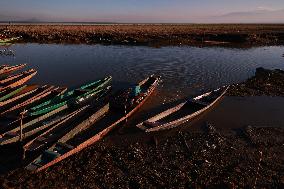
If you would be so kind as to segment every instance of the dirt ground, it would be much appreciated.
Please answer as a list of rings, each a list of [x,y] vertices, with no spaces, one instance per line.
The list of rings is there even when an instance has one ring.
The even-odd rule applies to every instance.
[[[284,71],[279,69],[273,70],[269,70],[262,68],[257,68],[254,76],[243,82],[232,87],[231,86],[231,90],[227,93],[227,95],[236,96],[258,96],[262,95],[273,96],[284,96]]]
[[[204,132],[177,132],[176,135],[164,137],[154,136],[147,136],[147,140],[143,142],[139,141],[125,142],[126,139],[122,139],[120,144],[113,144],[107,139],[101,141],[93,146],[47,170],[36,174],[32,174],[22,169],[11,172],[0,178],[0,182],[3,188],[114,188],[220,188],[284,188],[284,129],[276,128],[260,128],[248,127],[230,132],[224,133],[215,130],[214,126],[211,125],[204,128]]]
[[[123,24],[101,25],[54,25],[50,24],[34,25],[25,24],[23,25],[18,24],[14,25],[0,25],[0,32],[9,36],[22,36],[21,42],[53,43],[76,43],[99,44],[115,44],[138,45],[163,46],[164,45],[221,45],[229,45],[232,43],[239,44],[244,44],[249,46],[254,45],[277,45],[284,44],[284,25],[278,24]]]

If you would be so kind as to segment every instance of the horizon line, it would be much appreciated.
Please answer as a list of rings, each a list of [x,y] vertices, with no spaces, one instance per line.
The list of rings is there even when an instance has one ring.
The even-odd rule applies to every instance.
[[[107,24],[105,25],[112,24],[138,24],[136,25],[143,24],[150,24],[148,25],[154,24],[152,25],[159,24],[175,24],[179,25],[188,24],[233,24],[231,25],[238,24],[284,24],[284,20],[283,22],[107,22],[101,21],[95,22],[97,21],[92,22],[88,21],[84,21],[80,22],[76,21],[72,22],[73,21],[0,21],[0,24]]]

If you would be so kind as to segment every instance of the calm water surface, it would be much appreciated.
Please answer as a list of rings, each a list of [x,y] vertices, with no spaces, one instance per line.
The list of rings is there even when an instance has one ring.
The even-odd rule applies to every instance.
[[[196,47],[166,47],[158,48],[134,46],[114,46],[92,45],[69,45],[47,44],[17,44],[8,48],[17,52],[15,57],[0,57],[0,64],[8,63],[13,64],[28,63],[28,67],[37,69],[39,74],[30,81],[33,83],[62,85],[72,87],[77,86],[88,81],[94,80],[108,75],[112,75],[114,80],[114,86],[121,86],[138,81],[153,73],[161,75],[163,80],[162,84],[159,89],[158,101],[166,102],[177,99],[194,95],[219,86],[242,81],[250,76],[254,74],[255,68],[259,67],[284,69],[284,59],[282,55],[284,52],[284,46],[262,47],[250,48],[246,49],[213,47],[200,48]]]

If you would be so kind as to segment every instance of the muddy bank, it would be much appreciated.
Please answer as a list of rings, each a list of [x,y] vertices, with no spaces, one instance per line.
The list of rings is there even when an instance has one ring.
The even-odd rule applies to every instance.
[[[273,96],[284,96],[284,71],[278,69],[274,70],[270,70],[262,68],[257,68],[254,76],[250,78],[242,83],[234,85],[229,91],[226,95],[237,96],[258,96],[262,95]]]
[[[244,44],[249,46],[254,45],[279,45],[284,44],[284,25],[276,25],[270,24],[264,25],[250,24],[215,24],[182,24],[178,25],[170,24],[157,25],[137,24],[126,24],[124,25],[0,25],[0,31],[4,32],[8,35],[13,36],[22,36],[22,42],[53,43],[76,43],[99,44],[119,44],[160,46],[165,45],[228,45],[232,43],[237,44]]]
[[[243,188],[261,187],[270,188],[280,188],[284,187],[284,144],[284,129],[276,128],[260,128],[248,127],[230,132],[224,133],[215,129],[214,126],[209,126],[202,132],[195,133],[191,132],[182,132],[178,133],[174,136],[168,137],[156,136],[146,142],[137,142],[133,141],[130,145],[122,145],[127,143],[123,143],[124,139],[121,140],[122,144],[109,144],[107,139],[100,142],[46,171],[35,174],[31,174],[21,169],[1,177],[0,181],[2,188],[39,188],[56,188],[63,187],[72,188],[76,187],[85,188],[151,188],[155,187],[172,188],[183,187],[220,188],[232,188],[236,187]]]

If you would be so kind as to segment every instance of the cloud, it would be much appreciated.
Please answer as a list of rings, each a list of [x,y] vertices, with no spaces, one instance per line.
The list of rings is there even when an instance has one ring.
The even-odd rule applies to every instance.
[[[284,9],[276,10],[268,10],[266,7],[264,10],[264,7],[259,7],[262,9],[253,10],[255,11],[239,12],[233,12],[225,14],[220,16],[212,17],[213,18],[209,20],[212,22],[216,22],[235,23],[284,23]]]
[[[259,6],[259,8],[258,6],[256,10],[262,10],[271,11],[275,11],[277,10],[270,7],[264,6]]]
[[[261,6],[252,11],[232,12],[221,15],[210,16],[205,13],[185,13],[181,11],[179,12],[172,12],[169,14],[170,10],[166,11],[158,12],[154,12],[150,11],[146,13],[133,12],[121,13],[120,14],[112,13],[97,14],[93,13],[87,16],[79,16],[77,15],[74,17],[62,14],[52,14],[44,12],[31,12],[33,13],[21,12],[14,13],[8,12],[1,12],[0,17],[0,21],[25,21],[29,22],[52,21],[95,22],[142,22],[165,23],[169,22],[178,23],[284,23],[284,9],[277,10],[267,7]]]

